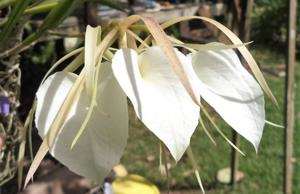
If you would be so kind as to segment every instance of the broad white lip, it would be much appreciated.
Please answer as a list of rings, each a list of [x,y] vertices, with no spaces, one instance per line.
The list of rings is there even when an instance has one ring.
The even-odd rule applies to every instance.
[[[88,122],[85,130],[72,150],[71,145],[84,120],[89,108],[90,103],[87,92],[84,89],[74,103],[70,112],[61,129],[56,139],[54,144],[50,149],[50,153],[59,161],[66,166],[72,171],[78,174],[95,180],[98,182],[102,182],[112,168],[118,163],[126,145],[128,133],[128,123],[127,102],[126,97],[112,74],[111,65],[104,62],[101,67],[100,77],[98,82],[97,107],[93,109],[93,114]],[[35,120],[36,125],[42,138],[48,133],[51,124],[64,101],[69,91],[77,78],[75,74],[63,72],[58,72],[49,77],[42,85],[37,92],[37,104]]]
[[[212,106],[229,125],[241,135],[253,144],[256,150],[257,150],[262,135],[265,122],[264,97],[261,89],[259,85],[253,77],[247,71],[243,66],[235,52],[231,49],[225,49],[227,50],[213,51],[200,51],[194,54],[189,57],[192,63],[195,72],[198,78],[197,86],[201,97]]]
[[[148,48],[139,55],[133,49],[121,49],[116,52],[113,58],[112,63],[113,72],[121,87],[131,101],[138,117],[146,126],[150,130],[167,146],[175,160],[178,161],[182,156],[190,142],[190,139],[198,123],[200,109],[193,101],[182,85],[165,55],[158,46]],[[185,55],[176,50],[177,55],[184,66],[192,71],[192,67],[190,62]]]

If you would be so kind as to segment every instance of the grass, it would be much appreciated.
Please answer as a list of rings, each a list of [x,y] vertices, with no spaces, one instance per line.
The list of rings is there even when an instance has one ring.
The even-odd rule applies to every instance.
[[[240,169],[245,175],[244,179],[233,188],[230,186],[221,184],[216,181],[216,174],[218,170],[230,166],[230,157],[231,147],[210,127],[210,131],[219,145],[214,146],[209,139],[199,127],[195,132],[192,138],[191,143],[195,156],[197,162],[200,167],[200,173],[206,190],[215,193],[221,194],[225,193],[238,194],[242,193],[245,194],[278,194],[282,193],[283,167],[283,140],[284,130],[270,126],[266,126],[259,149],[259,153],[257,155],[252,146],[245,140],[241,138],[240,148],[246,153],[246,157],[241,156],[239,161]],[[141,122],[135,119],[134,112],[131,108],[130,113],[131,118],[130,123],[130,136],[127,148],[121,162],[124,164],[130,173],[142,175],[156,184],[162,189],[167,189],[167,184],[166,177],[161,175],[159,171],[159,144],[157,138],[146,129]],[[193,189],[198,188],[197,182],[192,172],[192,165],[185,154],[177,166],[170,156],[168,161],[171,175],[170,184],[172,189]],[[279,109],[274,106],[270,100],[266,98],[266,114],[268,120],[281,124],[283,123],[284,101],[284,78],[280,78],[268,75],[265,76],[271,88],[279,103]],[[295,144],[294,149],[296,161],[294,167],[294,193],[300,190],[300,146],[296,146],[300,141],[300,91],[298,88],[296,102],[297,111],[295,119],[296,120],[295,135]],[[284,63],[284,57],[280,54],[271,52],[260,48],[255,48],[252,53],[260,64],[276,65]],[[218,124],[229,137],[231,137],[231,129],[220,119],[218,119]],[[298,69],[297,80],[300,85],[300,72]]]

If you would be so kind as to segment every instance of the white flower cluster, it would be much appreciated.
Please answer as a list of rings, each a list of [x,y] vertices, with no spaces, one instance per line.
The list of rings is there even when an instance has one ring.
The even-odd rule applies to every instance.
[[[75,100],[56,138],[54,143],[50,148],[50,153],[57,159],[77,174],[97,180],[102,181],[112,168],[119,162],[126,145],[128,134],[128,121],[127,96],[132,103],[137,116],[144,124],[152,132],[165,144],[176,161],[180,159],[189,145],[191,137],[197,126],[200,118],[201,109],[192,99],[182,84],[160,47],[152,45],[139,54],[135,50],[127,48],[119,49],[114,55],[111,62],[105,62],[101,64],[100,73],[97,86],[97,103],[83,133],[74,148],[70,149],[71,144],[89,109],[89,97],[85,89],[80,91],[80,95]],[[257,148],[261,138],[265,122],[264,95],[259,85],[249,72],[244,68],[235,52],[231,49],[215,51],[197,51],[186,56],[175,48],[175,52],[182,65],[200,104],[200,98],[204,100],[235,130]],[[35,122],[41,137],[44,138],[71,88],[78,76],[69,72],[58,72],[48,77],[37,92],[37,105]]]

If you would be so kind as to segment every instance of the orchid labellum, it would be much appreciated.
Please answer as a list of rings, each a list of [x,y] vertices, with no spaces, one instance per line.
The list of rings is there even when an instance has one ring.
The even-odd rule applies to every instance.
[[[64,71],[55,73],[47,78],[41,85],[36,95],[37,99],[35,122],[41,136],[47,143],[43,144],[38,158],[36,158],[29,173],[29,177],[35,172],[36,166],[48,149],[52,155],[71,170],[78,174],[101,182],[113,167],[119,162],[126,145],[128,131],[127,98],[131,101],[137,116],[152,133],[158,137],[168,149],[175,160],[179,161],[189,145],[191,137],[198,124],[202,107],[201,101],[205,100],[231,127],[248,140],[257,148],[261,138],[265,121],[264,102],[264,97],[261,87],[248,71],[243,66],[234,50],[226,45],[218,44],[214,48],[210,45],[201,49],[187,48],[192,52],[187,55],[180,52],[175,46],[185,46],[171,40],[163,31],[161,27],[167,27],[168,23],[159,26],[152,18],[143,18],[139,16],[131,16],[117,26],[113,26],[111,31],[101,38],[101,28],[87,28],[85,49]],[[272,96],[252,57],[242,43],[232,34],[227,34],[234,42],[249,63],[257,79],[269,96]],[[152,35],[152,45],[150,45],[151,37],[141,40],[130,28],[139,19],[143,20]],[[110,49],[111,45],[119,38],[120,49]],[[71,72],[78,68],[84,62],[83,71],[78,75]],[[170,24],[194,17],[169,21]],[[217,23],[217,27],[224,31],[225,27]],[[138,48],[136,40],[142,43]]]

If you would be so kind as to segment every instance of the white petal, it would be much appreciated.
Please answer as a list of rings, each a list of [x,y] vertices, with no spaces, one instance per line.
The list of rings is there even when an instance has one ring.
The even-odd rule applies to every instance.
[[[128,131],[128,125],[127,102],[126,97],[112,74],[111,67],[109,64],[103,64],[98,85],[97,104],[89,121],[85,130],[71,151],[70,147],[73,140],[87,114],[89,103],[89,99],[84,89],[76,103],[75,104],[69,114],[54,144],[50,149],[50,153],[57,159],[71,170],[78,174],[95,180],[101,182],[110,171],[112,167],[118,163],[125,147],[127,141]],[[77,75],[71,73],[59,72],[49,77],[41,87],[37,93],[37,109],[35,122],[41,136],[44,137],[47,133],[51,124],[64,100],[68,92],[71,88],[76,79]]]
[[[262,134],[265,121],[264,100],[263,93],[259,85],[246,69],[242,65],[238,57],[232,49],[226,49],[228,50],[216,51],[201,51],[192,55],[192,63],[195,71],[199,79],[198,85],[200,94],[220,115],[229,125],[245,138],[251,142],[257,150]]]
[[[139,57],[134,50],[128,49],[124,49],[117,51],[113,59],[112,66],[114,74],[124,91],[132,102],[136,113],[139,119],[167,146],[175,160],[179,160],[188,146],[192,135],[198,123],[199,113],[199,108],[192,100],[180,82],[168,61],[159,47],[152,47],[147,49]],[[181,53],[177,51],[178,56],[185,66],[190,68],[190,71],[193,71],[189,60]]]

